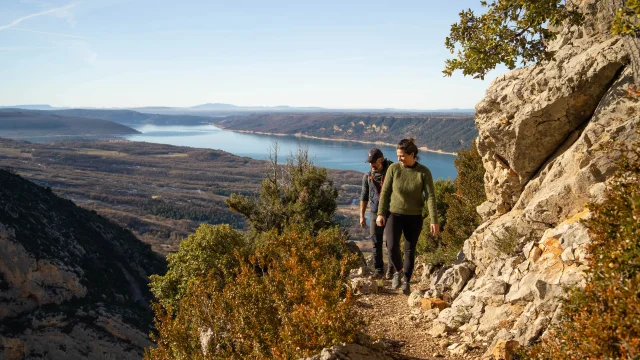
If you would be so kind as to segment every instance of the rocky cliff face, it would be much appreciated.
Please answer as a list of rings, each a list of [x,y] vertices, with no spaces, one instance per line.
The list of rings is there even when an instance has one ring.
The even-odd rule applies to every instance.
[[[515,340],[524,346],[536,340],[558,316],[561,297],[565,295],[567,286],[580,286],[585,283],[584,272],[587,268],[589,235],[580,220],[589,217],[587,203],[602,201],[607,181],[615,171],[621,146],[637,140],[640,126],[640,96],[633,89],[634,80],[629,49],[620,38],[609,33],[610,24],[602,1],[582,1],[581,6],[588,18],[584,26],[564,29],[550,47],[556,53],[555,61],[511,72],[494,81],[477,107],[476,122],[479,132],[477,143],[486,170],[485,181],[488,201],[477,209],[485,221],[464,244],[464,260],[452,268],[433,274],[426,273],[424,278],[432,284],[425,297],[445,297],[452,301],[451,306],[440,312],[432,333],[457,330],[471,334],[470,339],[494,343]]]
[[[164,261],[131,234],[92,212],[79,208],[70,201],[59,198],[48,190],[0,169],[0,359],[24,359],[41,358],[64,359],[141,359],[144,347],[152,345],[147,336],[151,327],[152,314],[148,306],[151,296],[147,287],[148,275],[164,271]]]

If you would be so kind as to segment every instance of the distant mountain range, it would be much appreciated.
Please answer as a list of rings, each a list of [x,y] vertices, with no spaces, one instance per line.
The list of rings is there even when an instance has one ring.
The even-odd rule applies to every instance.
[[[214,116],[261,112],[321,112],[344,113],[364,112],[367,113],[411,113],[422,114],[443,113],[472,114],[476,111],[473,109],[438,109],[434,110],[400,109],[389,108],[379,109],[335,109],[319,107],[293,107],[285,105],[275,106],[239,106],[231,104],[217,103],[208,103],[187,107],[172,107],[160,106],[144,107],[122,108],[84,108],[95,110],[132,110],[144,113],[163,114],[172,115],[197,113],[197,115]],[[45,104],[33,104],[29,105],[0,106],[0,108],[16,108],[30,110],[60,110],[73,109],[66,107],[55,107]]]

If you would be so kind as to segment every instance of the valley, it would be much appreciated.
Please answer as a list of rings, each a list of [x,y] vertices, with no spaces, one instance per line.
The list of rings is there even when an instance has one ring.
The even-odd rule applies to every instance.
[[[267,169],[268,162],[235,156],[224,151],[118,140],[83,142],[34,143],[4,139],[0,139],[0,165],[42,186],[51,188],[57,195],[69,199],[84,208],[94,210],[117,224],[133,231],[141,240],[152,245],[153,249],[163,255],[176,250],[180,239],[193,232],[202,221],[212,224],[227,223],[241,230],[246,226],[241,216],[230,211],[224,201],[232,192],[247,195],[256,194]],[[343,205],[351,204],[360,192],[361,173],[344,170],[329,170],[329,175],[340,192],[339,202]],[[353,219],[348,215],[339,215],[343,222],[357,225],[357,219]]]

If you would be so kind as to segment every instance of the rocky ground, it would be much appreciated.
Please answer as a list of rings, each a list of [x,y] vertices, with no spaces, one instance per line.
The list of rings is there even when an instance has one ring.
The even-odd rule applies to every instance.
[[[400,359],[468,359],[481,357],[489,343],[473,343],[470,338],[463,333],[456,333],[434,336],[429,333],[433,325],[433,321],[437,316],[438,309],[426,310],[418,303],[410,307],[409,297],[396,290],[391,289],[390,281],[384,280],[376,293],[361,295],[358,301],[358,307],[368,322],[365,332],[372,336],[374,343],[380,344],[386,354],[393,358]],[[411,286],[417,288],[420,286],[417,282]]]

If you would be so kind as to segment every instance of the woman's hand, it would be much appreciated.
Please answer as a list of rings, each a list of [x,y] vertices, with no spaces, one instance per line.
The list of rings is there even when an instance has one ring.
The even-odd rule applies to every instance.
[[[431,224],[430,227],[431,233],[435,236],[439,234],[440,233],[440,229],[439,224]]]
[[[378,215],[376,219],[376,222],[377,226],[381,227],[385,226],[385,220],[384,216],[380,215]]]

